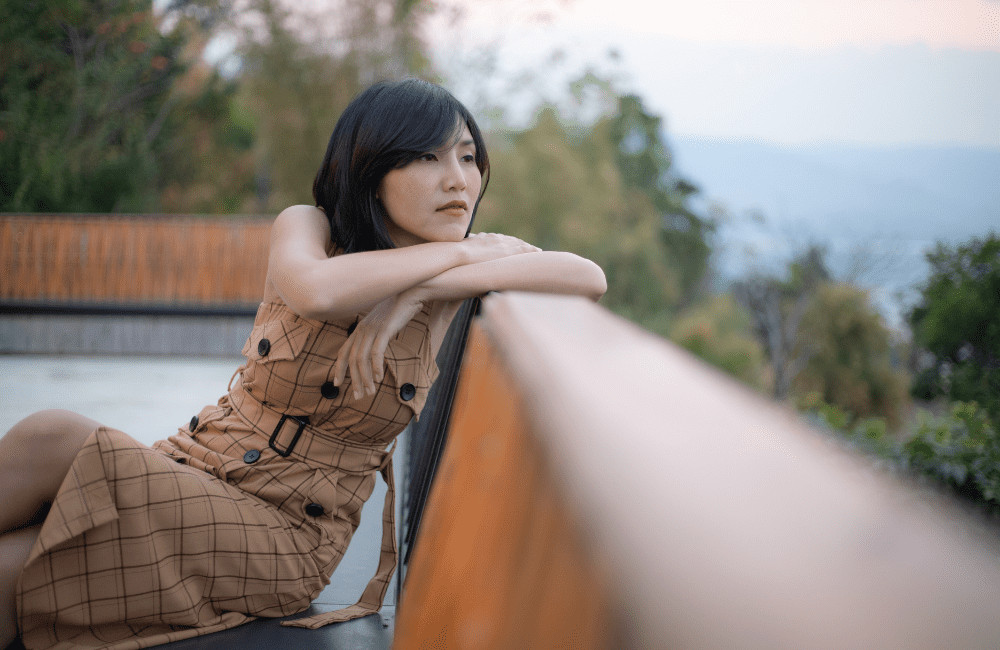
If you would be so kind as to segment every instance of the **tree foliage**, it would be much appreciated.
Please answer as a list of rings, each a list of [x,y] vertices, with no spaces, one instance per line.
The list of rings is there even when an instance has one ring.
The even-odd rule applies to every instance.
[[[337,118],[352,98],[365,87],[377,81],[415,75],[429,76],[429,62],[417,35],[428,3],[417,0],[376,0],[365,2],[337,0],[315,3],[310,10],[325,19],[311,24],[334,24],[335,33],[309,32],[309,13],[302,7],[282,4],[274,0],[254,0],[243,13],[239,56],[242,63],[239,104],[255,127],[253,148],[256,209],[262,212],[279,210],[294,203],[311,203],[312,180],[318,168]]]
[[[672,157],[664,138],[661,118],[647,111],[638,95],[628,94],[619,98],[617,112],[610,121],[610,136],[615,147],[617,166],[626,187],[638,190],[646,196],[660,216],[661,224],[659,238],[678,284],[684,303],[694,298],[707,269],[710,252],[709,236],[714,231],[714,224],[690,210],[688,199],[699,191],[692,183],[675,175],[672,169]]]
[[[325,20],[309,22],[307,8],[270,0],[172,0],[155,8],[152,0],[28,0],[22,3],[1,0],[0,11],[0,211],[111,212],[131,211],[230,212],[274,211],[290,203],[309,201],[312,179],[337,116],[354,94],[373,81],[429,71],[417,33],[429,3],[417,0],[329,1],[308,6]],[[219,33],[235,34],[237,70],[226,76],[203,59],[207,42]],[[334,34],[309,33],[309,24],[335,24]]]
[[[613,96],[613,111],[591,124],[583,124],[550,105],[540,109],[532,126],[518,130],[510,129],[490,134],[492,172],[489,189],[479,211],[476,229],[504,231],[548,249],[571,250],[596,261],[607,273],[609,289],[602,303],[616,312],[666,336],[670,321],[687,295],[692,295],[706,267],[708,244],[705,237],[710,228],[686,206],[690,190],[678,190],[671,174],[669,152],[659,128],[659,118],[647,113],[637,96]],[[689,246],[679,244],[665,217],[682,213],[696,226],[683,231],[694,243]]]
[[[883,417],[892,428],[898,426],[907,407],[906,390],[907,378],[898,368],[891,333],[870,303],[866,292],[851,285],[834,281],[827,268],[824,249],[811,245],[790,262],[783,277],[758,274],[736,283],[733,289],[736,299],[749,311],[755,334],[766,352],[773,378],[774,396],[780,400],[793,398],[801,404],[819,402],[833,405],[850,415],[852,423],[856,418]]]
[[[959,401],[975,401],[983,407],[995,421],[1000,421],[1000,236],[994,235],[952,247],[941,243],[927,256],[932,269],[929,278],[922,289],[920,302],[910,315],[915,343],[929,352],[929,362],[919,375],[914,387],[915,395],[925,399],[940,395]]]
[[[772,371],[774,397],[782,401],[789,396],[794,379],[805,366],[813,349],[808,341],[800,340],[800,325],[819,286],[830,278],[824,259],[824,252],[820,247],[812,246],[790,262],[785,278],[755,273],[733,285],[733,293],[737,301],[749,312],[755,334],[766,352]]]
[[[895,367],[891,333],[885,325],[882,318],[871,306],[866,292],[848,284],[828,282],[819,285],[803,316],[797,345],[808,349],[804,366],[793,381],[793,392],[798,395],[816,393],[824,401],[838,406],[858,418],[883,417],[891,429],[901,425],[907,404],[908,377],[899,369]]]
[[[684,348],[757,390],[762,390],[766,387],[767,371],[763,349],[753,335],[749,315],[728,295],[717,295],[708,298],[681,312],[671,326],[670,338]]]
[[[156,209],[164,169],[171,154],[169,143],[182,115],[185,119],[216,110],[214,102],[223,101],[226,89],[216,74],[203,79],[194,93],[184,93],[177,86],[190,68],[199,25],[185,13],[189,3],[175,5],[169,30],[165,26],[166,14],[154,13],[151,0],[62,0],[0,1],[0,80],[0,211],[127,211]]]

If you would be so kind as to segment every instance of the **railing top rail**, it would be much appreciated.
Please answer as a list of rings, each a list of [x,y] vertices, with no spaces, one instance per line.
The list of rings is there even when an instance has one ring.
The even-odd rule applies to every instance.
[[[582,299],[522,294],[495,295],[485,298],[483,326],[525,399],[528,420],[598,559],[610,571],[640,647],[863,647],[988,647],[1000,639],[1000,565],[993,537],[949,504],[879,471],[794,415],[672,346]]]

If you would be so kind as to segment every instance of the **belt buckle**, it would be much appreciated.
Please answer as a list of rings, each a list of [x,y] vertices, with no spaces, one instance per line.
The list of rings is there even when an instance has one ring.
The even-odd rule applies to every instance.
[[[309,418],[306,416],[294,416],[283,413],[281,417],[269,439],[269,447],[275,451],[280,456],[285,457],[289,456],[297,443],[304,429],[309,423]],[[284,425],[285,421],[290,419],[298,423],[298,427],[294,435],[290,444],[283,450],[279,449],[275,442]]]

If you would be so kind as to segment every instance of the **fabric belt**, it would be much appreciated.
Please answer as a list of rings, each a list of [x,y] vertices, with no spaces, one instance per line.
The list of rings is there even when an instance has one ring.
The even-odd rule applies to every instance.
[[[287,415],[265,406],[240,389],[229,392],[229,400],[234,410],[257,432],[269,438],[269,446],[281,455],[351,472],[353,467],[363,467],[359,474],[378,470],[387,486],[382,516],[382,536],[378,566],[374,575],[355,604],[342,609],[282,622],[282,626],[316,629],[331,623],[341,622],[377,613],[380,609],[397,563],[398,553],[395,532],[395,490],[392,458],[396,445],[395,439],[391,447],[385,450],[376,447],[340,440],[308,424],[308,418]],[[346,461],[348,469],[340,465]]]

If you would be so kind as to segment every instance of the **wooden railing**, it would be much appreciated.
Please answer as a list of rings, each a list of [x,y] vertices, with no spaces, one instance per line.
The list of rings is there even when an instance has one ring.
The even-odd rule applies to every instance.
[[[448,441],[411,558],[398,609],[394,647],[503,648],[523,647],[870,648],[995,648],[1000,640],[1000,561],[995,534],[939,496],[881,472],[793,414],[755,394],[673,346],[626,323],[582,299],[511,294],[489,296],[472,331],[455,400]]]
[[[112,305],[136,307],[253,309],[260,301],[266,268],[268,234],[271,222],[270,218],[201,216],[43,215],[24,215],[0,214],[0,304],[9,310]]]

